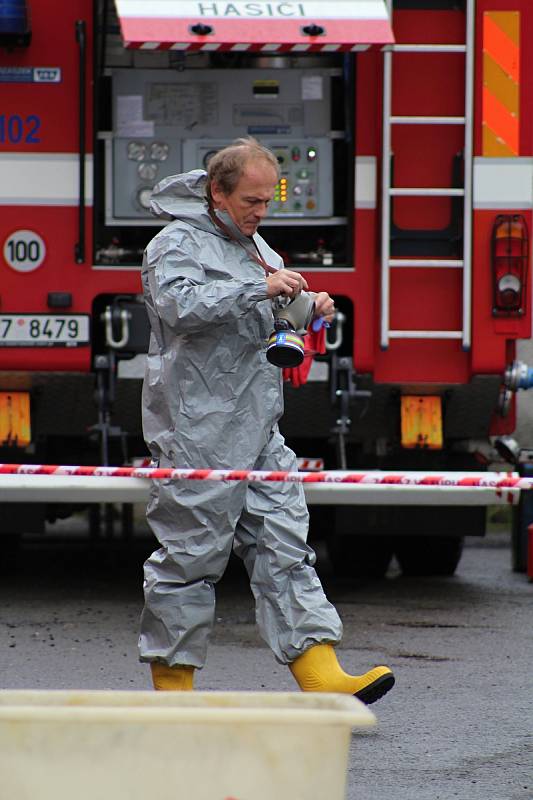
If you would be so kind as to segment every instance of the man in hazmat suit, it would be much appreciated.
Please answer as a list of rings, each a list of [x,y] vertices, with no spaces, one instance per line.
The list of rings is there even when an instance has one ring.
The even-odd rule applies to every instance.
[[[236,141],[213,156],[207,169],[165,178],[152,194],[152,213],[171,222],[147,245],[141,274],[151,334],[143,392],[143,422],[145,439],[157,466],[251,470],[298,470],[295,455],[285,445],[277,425],[283,410],[282,371],[266,359],[267,342],[274,326],[273,310],[307,291],[307,283],[299,273],[283,268],[282,260],[256,232],[274,195],[280,171],[274,154],[251,138]],[[391,670],[381,665],[362,675],[348,675],[338,663],[334,647],[342,637],[342,624],[334,607],[328,602],[314,568],[315,554],[307,544],[308,516],[302,484],[154,480],[146,518],[161,546],[145,562],[144,605],[139,642],[141,661],[150,663],[154,689],[192,690],[195,670],[204,667],[215,611],[215,585],[225,571],[232,548],[245,564],[256,605],[256,618],[261,634],[279,662],[288,665],[301,690],[350,693],[371,704],[395,684]],[[333,301],[326,292],[313,295],[316,318],[334,319]]]

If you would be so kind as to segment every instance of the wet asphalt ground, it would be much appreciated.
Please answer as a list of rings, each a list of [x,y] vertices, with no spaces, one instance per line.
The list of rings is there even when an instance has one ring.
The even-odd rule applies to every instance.
[[[339,655],[345,669],[361,672],[375,664],[386,663],[394,670],[398,682],[391,692],[372,707],[379,721],[376,730],[353,733],[347,784],[347,800],[531,800],[533,796],[533,586],[524,575],[511,572],[508,533],[498,531],[481,540],[470,538],[454,578],[404,578],[393,563],[386,580],[352,582],[335,578],[322,547],[317,544],[319,572],[329,597],[336,605],[344,621],[345,633]],[[148,668],[138,663],[136,645],[138,620],[142,605],[142,562],[154,544],[141,529],[130,542],[107,540],[89,543],[82,519],[50,525],[48,539],[26,541],[16,565],[5,563],[0,582],[0,688],[71,689],[150,689]],[[294,691],[296,687],[287,668],[277,664],[256,633],[252,600],[242,566],[232,561],[218,592],[217,620],[206,668],[197,675],[197,689]]]

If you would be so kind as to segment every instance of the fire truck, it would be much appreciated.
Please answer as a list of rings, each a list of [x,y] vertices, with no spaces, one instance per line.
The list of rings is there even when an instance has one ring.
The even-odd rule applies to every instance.
[[[204,167],[213,152],[240,136],[253,135],[276,153],[282,174],[262,233],[291,268],[303,272],[312,290],[326,290],[336,299],[337,322],[328,332],[327,353],[315,359],[305,386],[287,385],[283,433],[299,455],[319,456],[328,468],[481,470],[491,437],[511,433],[515,426],[514,399],[525,365],[515,362],[515,343],[531,335],[530,227],[533,202],[533,53],[533,8],[529,0],[330,0],[227,2],[223,0],[2,0],[0,8],[0,438],[2,462],[120,464],[145,453],[140,422],[140,394],[148,332],[139,276],[143,250],[162,225],[149,213],[152,188],[165,176]],[[325,531],[334,569],[345,575],[383,575],[394,553],[404,573],[452,575],[460,558],[463,537],[485,532],[484,508],[360,506],[312,508],[314,524]],[[29,504],[4,507],[0,527],[5,542],[69,511],[67,496],[60,506]]]

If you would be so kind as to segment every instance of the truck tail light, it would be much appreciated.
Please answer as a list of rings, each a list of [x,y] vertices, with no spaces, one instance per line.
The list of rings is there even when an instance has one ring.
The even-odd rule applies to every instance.
[[[525,313],[525,306],[529,256],[528,255],[528,232],[526,222],[523,216],[517,214],[513,215],[498,215],[495,220],[492,232],[493,309],[493,316],[518,316]]]

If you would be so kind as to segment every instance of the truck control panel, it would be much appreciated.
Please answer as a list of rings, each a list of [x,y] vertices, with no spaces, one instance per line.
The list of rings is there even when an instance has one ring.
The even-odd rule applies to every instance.
[[[165,176],[205,167],[212,154],[238,137],[251,135],[273,150],[280,164],[281,176],[270,212],[271,217],[292,219],[297,226],[299,219],[329,217],[333,212],[333,161],[331,131],[331,92],[328,71],[256,69],[244,71],[232,69],[209,70],[191,69],[184,71],[115,69],[112,73],[113,101],[113,128],[112,145],[108,151],[112,159],[112,168],[107,168],[108,194],[113,200],[108,209],[107,224],[123,225],[127,220],[149,220],[153,224],[149,209],[151,192],[155,184]]]

